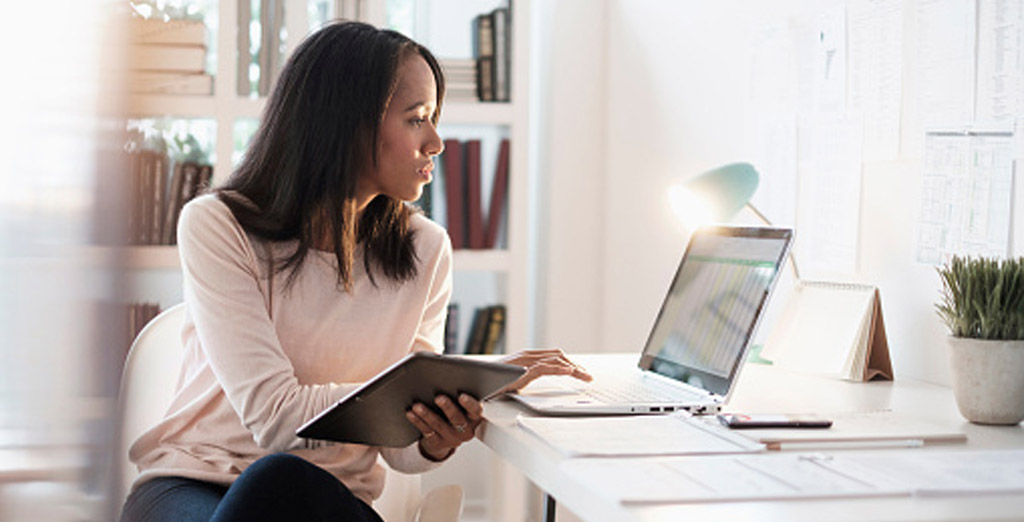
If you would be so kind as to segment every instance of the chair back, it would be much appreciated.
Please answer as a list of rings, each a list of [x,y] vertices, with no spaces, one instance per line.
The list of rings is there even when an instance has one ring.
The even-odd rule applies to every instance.
[[[180,302],[161,313],[144,327],[133,342],[123,368],[118,404],[120,424],[117,448],[119,458],[115,465],[119,467],[118,489],[122,503],[127,496],[138,473],[136,466],[128,458],[128,449],[141,434],[161,420],[172,400],[183,359],[183,349],[180,338],[185,313],[184,304]]]
[[[119,396],[120,430],[118,436],[118,487],[114,490],[120,493],[121,504],[126,499],[138,474],[137,468],[128,458],[128,449],[141,434],[161,420],[171,403],[184,356],[181,340],[181,332],[185,314],[184,303],[179,303],[165,310],[144,327],[134,341],[125,362]],[[385,488],[381,497],[374,502],[374,507],[386,521],[456,521],[461,513],[463,491],[457,486],[446,486],[433,491],[425,497],[426,502],[421,502],[420,476],[400,473],[393,470],[385,463],[381,462],[386,471]]]

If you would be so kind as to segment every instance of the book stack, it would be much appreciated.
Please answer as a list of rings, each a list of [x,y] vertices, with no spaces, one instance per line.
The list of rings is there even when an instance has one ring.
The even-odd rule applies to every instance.
[[[501,226],[504,221],[508,187],[509,151],[509,141],[505,139],[501,141],[487,209],[483,207],[484,196],[481,177],[480,140],[468,140],[446,139],[445,150],[441,157],[441,165],[445,188],[446,225],[454,249],[493,249],[498,247]]]
[[[477,100],[477,64],[475,59],[441,59],[440,64],[446,80],[446,101],[461,102]]]
[[[504,334],[506,315],[506,307],[500,303],[476,308],[471,325],[469,337],[465,346],[464,354],[497,354],[504,353]]]
[[[191,162],[178,162],[171,169],[166,154],[145,150],[132,153],[129,182],[131,198],[128,220],[129,245],[176,245],[176,228],[181,209],[186,202],[208,189],[212,181],[212,166]]]
[[[508,7],[499,7],[490,12],[475,16],[473,23],[473,50],[476,63],[477,94],[479,101],[490,101],[505,102],[510,101],[510,47],[511,21]]]
[[[505,353],[504,336],[506,317],[506,305],[499,304],[484,306],[475,308],[469,332],[469,336],[464,345],[459,344],[458,334],[459,328],[459,303],[451,303],[448,308],[448,314],[446,320],[444,334],[444,353],[457,355],[468,354],[496,354]]]
[[[206,32],[204,23],[200,20],[165,20],[133,18],[131,22],[132,48],[131,70],[128,76],[129,92],[147,94],[211,95],[213,91],[213,77],[205,73],[206,51]]]

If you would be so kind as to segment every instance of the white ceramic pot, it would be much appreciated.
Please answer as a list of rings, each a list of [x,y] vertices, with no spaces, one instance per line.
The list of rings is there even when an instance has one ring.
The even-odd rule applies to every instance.
[[[949,336],[951,369],[954,392],[959,410],[967,420],[981,424],[1015,425],[1024,420],[1024,340],[1004,341],[963,338]]]

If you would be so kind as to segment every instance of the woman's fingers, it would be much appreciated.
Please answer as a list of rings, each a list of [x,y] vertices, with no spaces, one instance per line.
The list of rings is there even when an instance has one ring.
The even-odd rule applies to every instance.
[[[465,411],[448,397],[444,395],[439,395],[435,398],[435,402],[444,413],[447,418],[444,423],[446,431],[450,435],[460,444],[473,438],[476,426],[480,423],[480,415],[474,420],[469,412]],[[460,397],[462,396],[469,397],[462,393]]]
[[[593,377],[585,369],[569,360],[561,350],[537,350],[525,352],[506,359],[505,362],[512,364],[517,364],[527,367],[527,372],[503,391],[514,391],[522,388],[537,378],[548,375],[567,375],[588,382],[592,381]]]
[[[458,404],[446,395],[439,395],[433,400],[444,415],[440,415],[435,411],[421,403],[416,403],[406,414],[407,418],[422,434],[421,445],[432,455],[443,456],[475,436],[476,429],[482,421],[483,408],[479,401],[466,394],[460,394]]]
[[[540,349],[538,350],[529,350],[506,357],[503,362],[520,365],[529,369],[535,366],[540,366],[534,377],[527,380],[528,382],[542,375],[569,375],[588,382],[592,380],[592,376],[582,367],[574,363],[559,349]]]

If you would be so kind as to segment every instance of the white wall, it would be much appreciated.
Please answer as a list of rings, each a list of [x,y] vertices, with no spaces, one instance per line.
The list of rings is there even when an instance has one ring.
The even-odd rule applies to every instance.
[[[669,214],[665,192],[672,182],[742,158],[744,122],[766,108],[747,105],[751,56],[747,38],[754,27],[844,2],[731,0],[727,1],[609,0],[602,2],[558,2],[556,6],[537,5],[546,11],[556,34],[548,37],[547,68],[533,74],[546,77],[537,99],[549,109],[538,123],[543,140],[540,173],[546,183],[547,257],[543,258],[546,308],[541,318],[540,343],[559,344],[571,351],[635,350],[644,342],[687,238]],[[921,131],[912,70],[915,1],[904,0],[903,148],[897,160],[863,163],[856,270],[836,276],[880,286],[895,375],[948,383],[945,332],[933,310],[940,286],[933,267],[915,261],[915,228],[920,196]],[[1014,227],[1019,237],[1024,221],[1018,210]],[[603,127],[603,136],[595,136],[595,127]]]
[[[535,336],[540,346],[560,346],[568,351],[594,351],[603,349],[603,333],[599,325],[604,303],[602,282],[604,275],[606,173],[606,90],[605,73],[606,7],[603,1],[561,0],[557,2],[534,2],[533,52],[532,88],[535,157],[538,189],[535,228],[540,259],[537,269],[537,308],[535,316]]]

